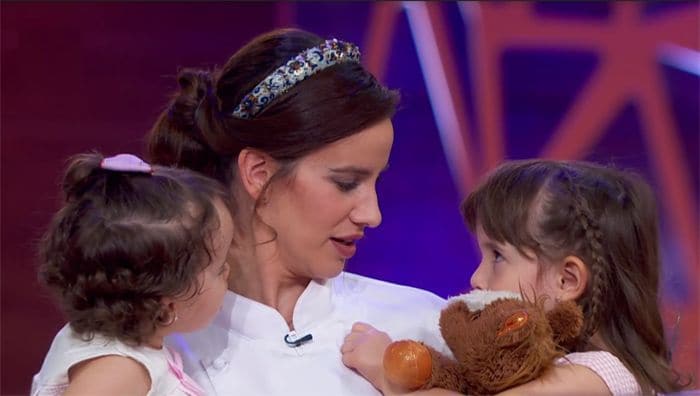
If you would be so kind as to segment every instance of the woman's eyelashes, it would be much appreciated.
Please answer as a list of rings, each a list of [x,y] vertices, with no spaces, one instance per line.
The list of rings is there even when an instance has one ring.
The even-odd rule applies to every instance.
[[[333,180],[334,183],[341,192],[349,192],[355,189],[359,184],[359,182],[355,180],[351,181],[349,181]]]

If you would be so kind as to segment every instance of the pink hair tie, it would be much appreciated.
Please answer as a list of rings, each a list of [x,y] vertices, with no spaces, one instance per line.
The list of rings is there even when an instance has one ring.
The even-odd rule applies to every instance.
[[[133,154],[119,154],[115,156],[105,158],[101,161],[100,166],[103,169],[115,171],[134,172],[152,174],[153,170],[152,166]]]

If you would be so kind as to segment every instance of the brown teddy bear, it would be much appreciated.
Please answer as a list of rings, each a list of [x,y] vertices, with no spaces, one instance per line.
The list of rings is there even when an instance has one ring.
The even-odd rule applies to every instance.
[[[553,364],[555,359],[564,355],[577,339],[582,329],[583,317],[580,307],[574,302],[557,303],[552,310],[545,312],[542,299],[532,302],[521,299],[519,294],[507,292],[492,292],[477,290],[461,296],[451,298],[440,316],[440,331],[455,360],[419,342],[407,340],[393,342],[384,353],[384,369],[387,380],[395,386],[412,390],[439,387],[467,394],[493,394],[538,378]]]

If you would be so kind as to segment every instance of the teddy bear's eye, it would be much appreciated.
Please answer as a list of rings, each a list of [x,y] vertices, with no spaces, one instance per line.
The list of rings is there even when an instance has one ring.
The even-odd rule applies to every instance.
[[[501,336],[524,327],[527,324],[529,317],[528,313],[525,311],[517,311],[507,318],[503,323],[497,332],[497,336]]]

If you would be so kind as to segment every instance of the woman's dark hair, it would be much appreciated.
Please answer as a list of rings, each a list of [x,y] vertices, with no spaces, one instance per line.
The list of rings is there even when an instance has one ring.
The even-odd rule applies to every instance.
[[[461,209],[469,229],[475,234],[478,224],[489,237],[502,243],[509,243],[523,252],[527,247],[546,263],[562,259],[568,255],[575,255],[586,263],[590,276],[586,291],[578,301],[584,312],[584,333],[574,351],[581,351],[605,348],[593,344],[590,337],[596,330],[612,351],[636,377],[645,395],[654,391],[664,393],[676,391],[684,386],[677,372],[672,369],[662,321],[658,306],[660,265],[656,203],[649,185],[636,174],[586,162],[561,162],[545,160],[510,161],[498,167],[463,202]]]
[[[152,173],[114,171],[101,168],[101,154],[79,154],[71,158],[63,179],[64,205],[53,218],[40,243],[39,252],[39,280],[55,294],[73,330],[88,340],[96,333],[132,344],[140,344],[152,336],[156,329],[173,319],[161,302],[162,297],[183,297],[199,292],[198,273],[210,263],[212,236],[220,225],[215,203],[217,199],[227,206],[228,195],[216,181],[190,171],[154,166]]]
[[[258,36],[232,56],[222,69],[210,74],[206,71],[186,69],[178,73],[179,90],[153,126],[148,138],[148,151],[151,160],[155,163],[189,168],[213,177],[229,186],[232,179],[232,166],[241,150],[248,147],[261,150],[281,163],[281,174],[291,171],[294,161],[330,143],[351,135],[393,115],[398,101],[398,94],[385,88],[357,62],[347,62],[336,64],[298,83],[285,93],[276,98],[252,119],[240,119],[231,115],[245,95],[273,71],[304,50],[321,44],[324,40],[314,34],[294,29],[281,29]]]

